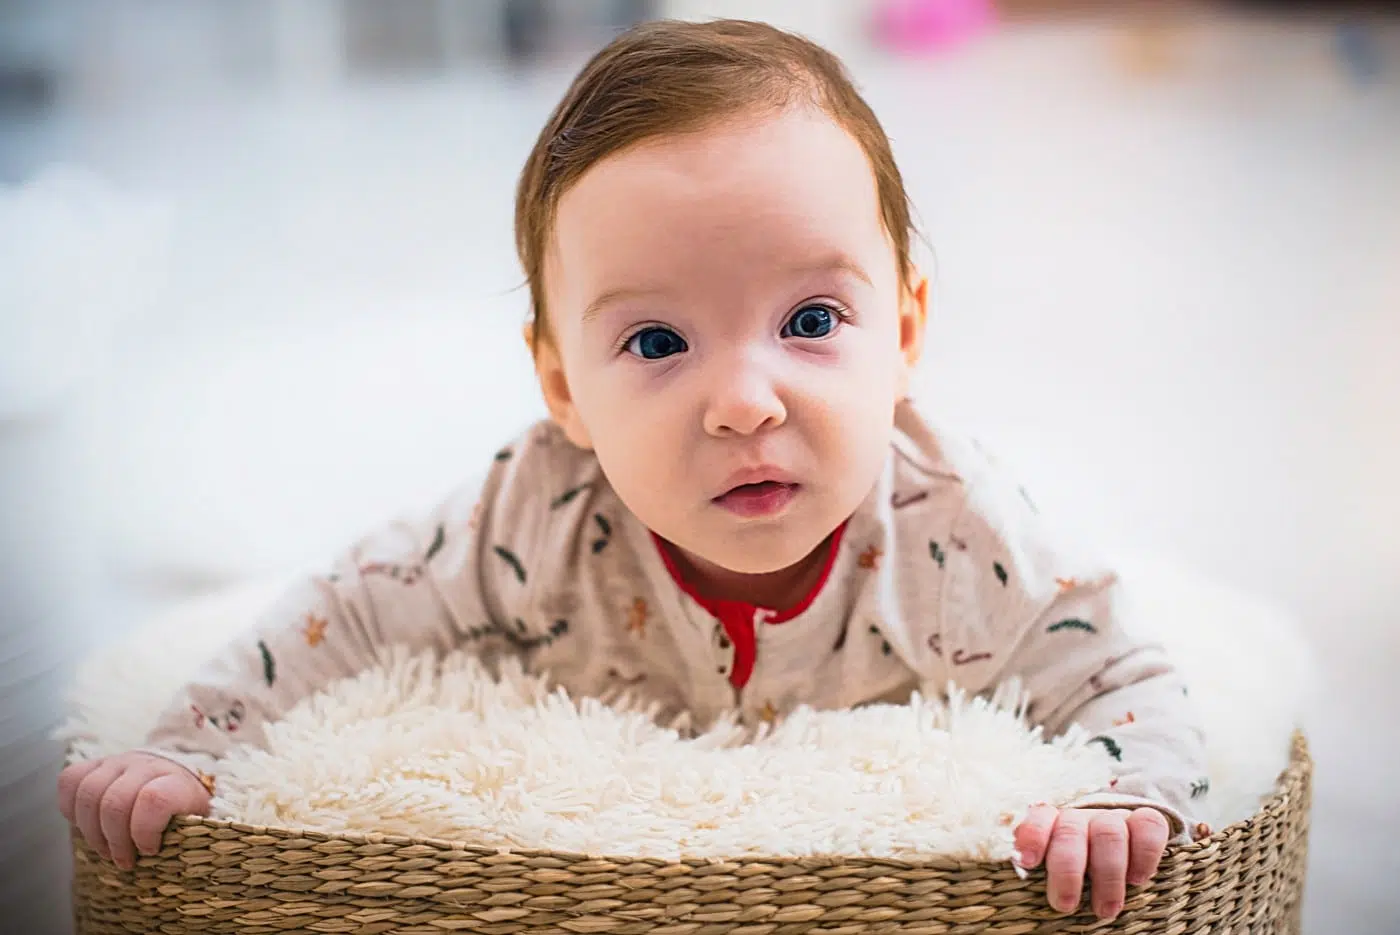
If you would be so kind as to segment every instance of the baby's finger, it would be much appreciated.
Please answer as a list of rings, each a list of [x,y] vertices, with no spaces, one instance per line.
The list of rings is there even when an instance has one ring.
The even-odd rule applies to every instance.
[[[1058,911],[1067,914],[1076,911],[1081,899],[1088,855],[1087,832],[1091,815],[1082,810],[1068,809],[1060,812],[1051,836],[1046,858],[1049,904]]]
[[[1059,812],[1055,807],[1043,804],[1034,806],[1030,809],[1025,819],[1015,830],[1014,839],[1019,856],[1017,863],[1025,869],[1032,869],[1039,864],[1046,851],[1048,842]]]
[[[110,854],[115,864],[121,869],[128,870],[134,866],[135,854],[131,836],[131,820],[134,803],[146,777],[138,770],[129,769],[108,787],[102,798],[100,810],[100,824]]]
[[[1125,812],[1107,811],[1091,818],[1088,832],[1089,848],[1089,869],[1092,882],[1091,896],[1094,913],[1101,919],[1114,919],[1121,911],[1125,898],[1128,861],[1128,831]]]
[[[102,829],[100,818],[100,808],[103,797],[109,786],[123,774],[125,767],[105,762],[89,773],[81,780],[75,796],[75,823],[90,847],[104,858],[110,856]]]
[[[1145,807],[1134,811],[1129,818],[1127,824],[1129,835],[1129,858],[1127,882],[1133,885],[1143,885],[1150,881],[1157,871],[1170,835],[1170,828],[1166,817],[1157,809]]]
[[[83,779],[102,764],[103,760],[97,759],[71,764],[63,769],[58,778],[58,792],[59,808],[65,819],[71,823],[75,820],[77,791]]]
[[[202,814],[207,812],[207,798],[202,789],[194,786],[182,776],[165,774],[148,781],[137,796],[131,824],[132,837],[141,854],[152,855],[159,851],[164,831],[174,816],[187,814]]]

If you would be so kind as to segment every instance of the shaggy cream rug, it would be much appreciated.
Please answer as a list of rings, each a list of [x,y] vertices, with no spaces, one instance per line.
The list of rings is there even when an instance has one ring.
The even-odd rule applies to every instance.
[[[439,659],[398,653],[388,665],[335,685],[270,727],[266,750],[243,749],[222,764],[214,815],[256,824],[420,835],[487,846],[665,858],[825,854],[909,857],[935,855],[996,860],[1011,859],[1013,824],[1031,802],[1065,802],[1105,783],[1109,767],[1103,751],[1076,732],[1047,743],[1016,716],[1014,685],[994,699],[963,699],[837,712],[798,711],[769,732],[753,737],[727,722],[692,740],[654,724],[646,711],[548,693],[539,680],[513,669],[494,682],[465,654]],[[1216,828],[1252,814],[1287,762],[1290,735],[1309,705],[1314,678],[1306,647],[1286,616],[1246,597],[1158,563],[1136,561],[1124,573],[1145,617],[1182,664],[1207,723],[1212,785],[1207,807]],[[177,608],[127,640],[88,659],[72,688],[72,716],[61,732],[76,760],[135,747],[178,683],[280,590],[272,581]]]

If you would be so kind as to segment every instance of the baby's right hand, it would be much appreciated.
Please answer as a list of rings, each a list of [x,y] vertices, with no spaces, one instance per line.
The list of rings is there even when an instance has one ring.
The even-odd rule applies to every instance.
[[[163,832],[173,816],[209,813],[210,794],[197,775],[170,760],[153,754],[130,752],[102,759],[73,764],[64,769],[58,779],[60,809],[65,818],[77,826],[90,846],[104,858],[112,858],[118,867],[129,870],[134,866],[137,848],[146,856],[158,852]]]

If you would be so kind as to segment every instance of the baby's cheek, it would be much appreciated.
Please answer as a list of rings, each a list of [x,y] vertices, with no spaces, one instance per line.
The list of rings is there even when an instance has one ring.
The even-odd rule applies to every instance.
[[[830,476],[847,479],[853,490],[859,489],[862,498],[874,484],[887,458],[893,432],[893,400],[868,387],[850,392],[851,398],[832,405],[828,420],[822,431],[825,460],[841,473],[828,472]]]
[[[678,454],[677,443],[660,440],[651,442],[630,435],[609,437],[608,444],[598,446],[596,452],[609,483],[628,509],[647,527],[673,541],[675,535],[685,533],[685,506],[696,501],[702,482],[695,471]]]

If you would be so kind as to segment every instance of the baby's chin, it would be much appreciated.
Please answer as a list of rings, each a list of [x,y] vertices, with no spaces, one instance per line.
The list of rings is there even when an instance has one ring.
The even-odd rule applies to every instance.
[[[776,523],[742,527],[724,535],[709,537],[707,542],[677,543],[689,553],[719,568],[734,574],[747,575],[767,575],[786,570],[805,562],[829,538],[830,533],[803,533]]]

